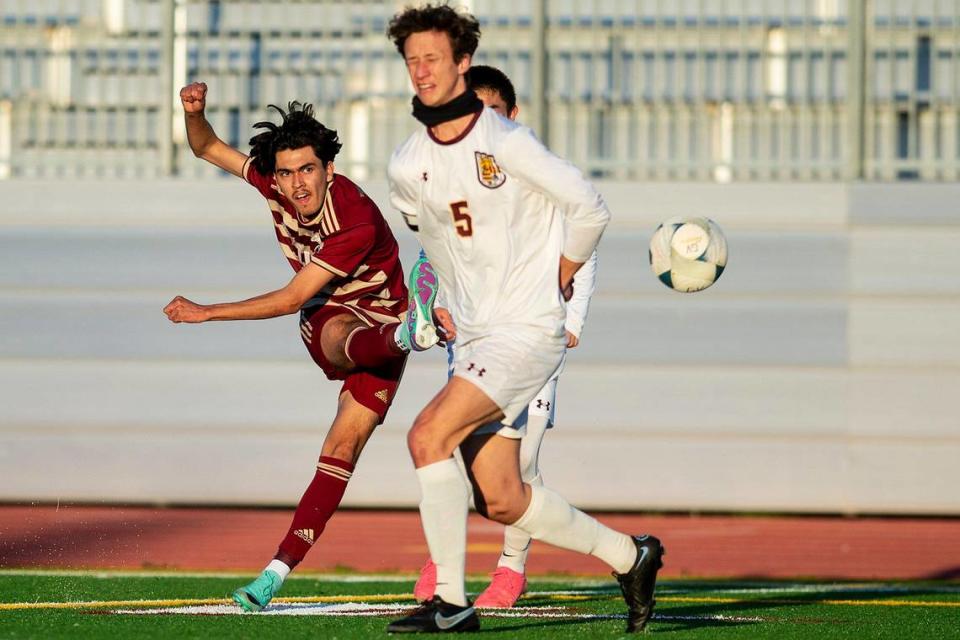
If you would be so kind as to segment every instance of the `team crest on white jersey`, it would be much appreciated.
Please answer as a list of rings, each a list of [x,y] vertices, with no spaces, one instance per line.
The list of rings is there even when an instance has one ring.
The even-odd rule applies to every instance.
[[[500,168],[493,155],[477,151],[476,150],[475,155],[479,182],[484,186],[491,189],[495,189],[503,185],[506,180],[506,176]]]

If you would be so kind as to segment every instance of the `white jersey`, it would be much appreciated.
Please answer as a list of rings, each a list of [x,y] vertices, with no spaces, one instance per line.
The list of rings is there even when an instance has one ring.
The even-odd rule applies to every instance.
[[[563,337],[565,309],[558,287],[558,269],[561,253],[575,262],[584,262],[592,255],[610,215],[602,198],[576,167],[550,153],[528,129],[485,108],[459,138],[445,143],[436,141],[426,127],[415,133],[394,152],[388,168],[392,204],[403,213],[409,225],[418,229],[419,239],[437,273],[448,307],[457,323],[460,344],[491,333],[495,327],[512,326],[529,328],[557,340]]]

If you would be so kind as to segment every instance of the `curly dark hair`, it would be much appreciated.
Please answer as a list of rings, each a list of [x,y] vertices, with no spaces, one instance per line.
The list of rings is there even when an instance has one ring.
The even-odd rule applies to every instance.
[[[408,7],[402,12],[395,15],[388,26],[387,34],[393,41],[402,57],[404,53],[404,43],[411,34],[429,31],[445,32],[450,39],[455,61],[459,63],[465,55],[473,55],[477,49],[481,33],[478,20],[471,14],[457,11],[446,4],[433,5],[429,3],[421,7]]]
[[[313,105],[293,101],[288,104],[288,112],[275,105],[267,105],[280,114],[282,121],[280,126],[268,121],[259,122],[253,125],[253,129],[266,129],[250,139],[252,161],[257,171],[264,175],[269,175],[275,172],[277,152],[311,146],[316,155],[322,162],[324,167],[333,160],[342,147],[336,131],[329,129],[313,117]]]
[[[475,91],[484,89],[498,93],[506,105],[508,114],[516,107],[517,101],[515,89],[507,75],[499,69],[485,65],[473,65],[467,72],[465,79],[469,87]]]

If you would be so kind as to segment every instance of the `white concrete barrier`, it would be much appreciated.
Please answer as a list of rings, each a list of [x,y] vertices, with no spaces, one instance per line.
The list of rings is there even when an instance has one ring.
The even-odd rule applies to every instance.
[[[547,482],[588,508],[960,514],[960,424],[953,399],[960,386],[960,240],[959,187],[944,185],[664,185],[604,184],[602,188],[616,216],[601,246],[600,284],[581,347],[572,353],[560,386],[558,426],[545,440],[542,468]],[[309,362],[292,319],[193,326],[170,325],[159,310],[175,293],[205,301],[245,298],[281,284],[292,275],[277,249],[264,205],[253,190],[232,179],[203,182],[41,183],[0,181],[0,500],[62,500],[224,504],[293,504],[309,479],[339,388]],[[443,354],[438,351],[413,359],[390,417],[369,444],[344,501],[355,506],[413,506],[419,497],[404,442],[404,431],[444,378]],[[709,215],[725,227],[730,245],[730,265],[717,286],[693,296],[669,292],[649,273],[646,242],[657,221],[676,214]],[[416,241],[393,212],[385,212],[395,228],[406,265],[416,256]],[[312,389],[307,401],[292,403],[289,389]],[[382,182],[367,189],[378,202],[386,203]]]

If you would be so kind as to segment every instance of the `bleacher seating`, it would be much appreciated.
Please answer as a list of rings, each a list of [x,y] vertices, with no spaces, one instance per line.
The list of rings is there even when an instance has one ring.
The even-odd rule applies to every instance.
[[[932,169],[898,172],[893,165],[936,162],[957,167],[957,158],[939,158],[918,138],[921,117],[934,118],[934,126],[947,126],[955,111],[956,28],[959,18],[928,2],[874,2],[868,47],[868,74],[864,80],[869,112],[862,122],[846,122],[848,1],[800,3],[783,0],[757,0],[737,5],[718,0],[684,3],[551,0],[547,5],[548,103],[549,143],[592,174],[624,179],[701,179],[722,164],[735,179],[841,179],[844,175],[846,129],[872,121],[883,126],[865,129],[865,135],[879,137],[869,148],[888,155],[866,157],[876,179],[941,174]],[[370,144],[372,130],[393,118],[383,110],[405,110],[411,90],[384,30],[395,8],[394,2],[189,0],[180,3],[173,49],[183,60],[164,64],[164,2],[157,0],[46,0],[5,2],[0,10],[0,100],[14,101],[17,150],[94,145],[141,147],[138,171],[161,167],[154,135],[133,140],[129,134],[144,129],[168,136],[163,114],[165,80],[172,73],[174,85],[202,79],[211,86],[210,113],[261,114],[266,104],[301,99],[324,105],[328,114],[346,113],[355,103],[367,101],[367,130],[355,132],[368,148],[353,148],[354,139],[346,138],[350,157],[367,172],[381,172],[385,161]],[[476,61],[501,66],[514,78],[523,111],[532,115],[533,54],[525,44],[532,41],[534,2],[477,1],[472,4],[485,33]],[[52,171],[83,175],[87,167],[70,164],[70,155],[39,158],[13,151],[11,175]],[[700,140],[690,148],[677,130],[689,123],[704,136],[733,136],[730,145]],[[775,161],[772,170],[760,175],[750,167],[758,148]],[[668,131],[664,140],[638,138],[648,121]],[[117,126],[131,108],[150,122],[144,127]],[[388,146],[407,133],[403,126],[386,130]],[[721,110],[739,117],[733,124],[719,117]],[[104,134],[92,139],[79,123]],[[179,173],[193,176],[194,168],[178,166]],[[922,115],[934,99],[939,109]],[[45,164],[27,168],[28,157]],[[585,134],[595,139],[583,143],[576,138]],[[821,128],[831,129],[825,145]],[[131,167],[115,167],[121,176]],[[717,147],[733,148],[724,156]]]

